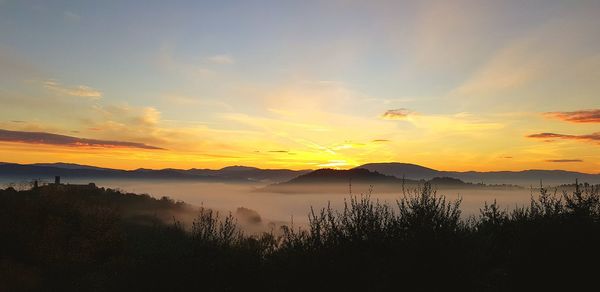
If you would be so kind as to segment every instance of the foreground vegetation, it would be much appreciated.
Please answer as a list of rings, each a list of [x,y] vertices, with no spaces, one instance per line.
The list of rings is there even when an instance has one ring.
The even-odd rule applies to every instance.
[[[597,286],[600,258],[600,195],[597,187],[576,185],[573,191],[558,194],[542,188],[529,205],[508,211],[500,209],[495,202],[483,206],[478,217],[461,218],[460,201],[447,201],[426,184],[402,195],[393,206],[370,199],[369,195],[350,197],[342,210],[310,210],[308,227],[303,229],[287,225],[281,232],[250,236],[242,234],[231,215],[224,216],[207,209],[199,210],[193,224],[186,227],[173,218],[191,208],[180,202],[92,187],[47,186],[18,191],[10,187],[0,191],[0,291],[42,290],[113,291],[197,290],[204,291],[269,291],[350,290],[373,291],[402,290],[447,290],[502,291],[511,290],[572,289]]]

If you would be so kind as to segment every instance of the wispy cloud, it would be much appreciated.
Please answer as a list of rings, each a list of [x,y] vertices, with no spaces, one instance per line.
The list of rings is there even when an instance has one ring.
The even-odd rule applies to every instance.
[[[455,90],[453,93],[470,97],[475,96],[479,97],[509,89],[513,89],[524,85],[538,77],[544,72],[543,70],[546,60],[544,55],[538,51],[539,47],[536,42],[530,39],[516,40],[508,46],[500,50],[484,65]]]
[[[63,16],[66,21],[73,22],[78,22],[81,20],[81,16],[78,14],[74,12],[70,11],[65,11],[63,14]]]
[[[178,74],[190,80],[199,80],[216,76],[216,72],[207,67],[211,61],[206,58],[201,59],[201,65],[195,60],[190,59],[175,53],[173,47],[165,45],[160,48],[157,57],[157,64],[165,71]]]
[[[388,110],[380,116],[384,119],[395,120],[399,120],[407,118],[412,112],[409,110],[405,108],[400,108],[398,109],[394,109]]]
[[[543,133],[533,134],[526,136],[529,138],[544,139],[547,141],[551,141],[553,139],[575,140],[589,142],[600,143],[600,132],[584,135],[571,135],[567,134],[549,133]]]
[[[188,106],[201,106],[221,111],[231,111],[234,109],[228,104],[218,99],[202,98],[190,96],[180,95],[174,94],[165,95],[162,99],[165,101],[175,105]]]
[[[583,160],[579,159],[556,159],[554,160],[546,160],[546,162],[560,163],[564,163],[579,162],[583,162]]]
[[[54,145],[74,147],[88,147],[111,148],[135,148],[153,150],[165,150],[162,148],[141,143],[122,141],[103,140],[82,138],[43,132],[36,132],[14,131],[0,129],[0,141],[9,142],[14,142],[32,144],[37,144]]]
[[[587,110],[582,110],[566,112],[548,112],[543,115],[545,116],[558,119],[569,122],[578,123],[600,123],[600,109],[589,109]]]
[[[208,61],[215,64],[222,64],[226,65],[233,64],[235,63],[235,59],[231,56],[226,54],[220,54],[212,56],[211,56],[207,58]]]
[[[65,86],[53,80],[48,80],[44,82],[43,81],[44,87],[59,94],[64,95],[81,97],[85,97],[93,99],[99,99],[102,97],[102,93],[100,91],[85,85],[81,85],[69,87],[70,86]]]

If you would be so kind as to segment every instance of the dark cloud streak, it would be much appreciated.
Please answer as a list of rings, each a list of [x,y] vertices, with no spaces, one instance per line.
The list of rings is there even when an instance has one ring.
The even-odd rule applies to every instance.
[[[14,131],[0,129],[0,141],[34,144],[39,144],[54,145],[76,147],[90,147],[113,148],[119,147],[128,148],[133,148],[153,150],[165,150],[164,148],[148,145],[141,143],[121,141],[104,140],[81,138],[44,132],[36,132]]]
[[[569,122],[578,123],[600,123],[600,109],[590,109],[586,110],[583,110],[567,112],[549,112],[543,114],[546,116],[552,118],[558,119]]]
[[[583,162],[583,160],[579,159],[557,159],[553,160],[546,160],[546,162],[561,163],[579,162]]]
[[[403,119],[407,118],[410,113],[411,115],[411,111],[405,108],[400,108],[398,109],[394,109],[388,110],[380,116],[382,117],[380,118],[394,120]]]
[[[528,138],[547,139],[557,139],[572,140],[576,140],[590,142],[600,143],[600,132],[590,134],[586,135],[573,135],[553,133],[544,133],[532,134],[527,136]]]

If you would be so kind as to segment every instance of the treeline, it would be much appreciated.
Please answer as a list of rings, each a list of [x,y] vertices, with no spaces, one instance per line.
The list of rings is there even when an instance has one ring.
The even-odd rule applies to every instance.
[[[576,184],[571,192],[556,193],[544,188],[525,206],[508,211],[500,208],[495,202],[482,206],[479,216],[461,217],[460,201],[448,201],[426,184],[402,195],[395,204],[380,203],[367,195],[350,197],[341,211],[330,208],[309,211],[309,226],[303,229],[288,225],[278,234],[245,235],[237,226],[234,217],[222,215],[207,209],[201,209],[191,226],[185,226],[174,218],[167,223],[157,217],[190,207],[165,198],[158,199],[99,188],[70,188],[66,186],[50,186],[18,191],[11,188],[0,190],[0,291],[42,290],[49,291],[190,291],[311,291],[381,291],[398,290],[437,291],[441,290],[498,291],[561,289],[575,290],[597,286],[600,258],[600,196],[598,187]]]

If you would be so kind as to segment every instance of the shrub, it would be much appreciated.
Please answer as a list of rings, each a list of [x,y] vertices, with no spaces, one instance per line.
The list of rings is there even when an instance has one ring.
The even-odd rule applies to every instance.
[[[594,283],[600,256],[600,196],[598,187],[575,183],[572,191],[559,193],[540,186],[538,197],[532,195],[530,204],[510,210],[500,208],[496,201],[484,204],[478,216],[461,218],[460,200],[447,200],[428,184],[407,191],[392,205],[371,198],[371,193],[349,197],[339,210],[328,206],[319,210],[310,208],[308,227],[283,226],[281,235],[268,234],[244,235],[231,214],[225,216],[206,208],[197,209],[196,218],[188,229],[173,217],[168,221],[162,220],[192,207],[167,198],[159,199],[97,188],[69,188],[45,186],[30,190],[0,189],[0,277],[0,290],[14,291],[20,288],[55,290],[121,290],[136,282],[136,290],[179,290],[200,289],[210,291],[263,290],[267,291],[346,290],[465,290],[490,291],[536,289],[575,289]]]

